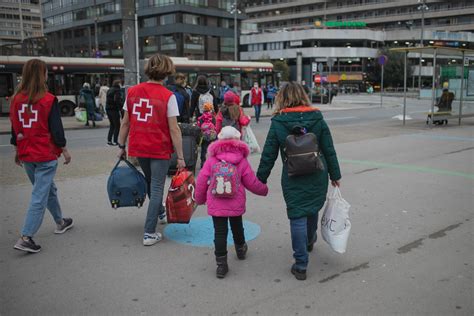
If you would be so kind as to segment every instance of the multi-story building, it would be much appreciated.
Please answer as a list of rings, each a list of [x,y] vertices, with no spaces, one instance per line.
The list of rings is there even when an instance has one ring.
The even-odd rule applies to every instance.
[[[42,37],[43,33],[41,11],[40,0],[0,0],[0,47],[5,47],[17,45],[29,39]]]
[[[173,56],[197,59],[220,60],[232,60],[234,56],[234,17],[230,12],[234,0],[137,0],[139,51],[140,58],[147,57],[157,52],[161,52]],[[44,22],[44,32],[48,39],[48,43],[51,55],[58,56],[88,57],[92,56],[109,57],[123,57],[121,9],[121,0],[41,0]],[[244,15],[239,15],[238,20],[243,19]]]
[[[241,49],[240,56],[242,60],[277,59],[287,59],[292,71],[292,79],[311,81],[312,62],[322,63],[326,72],[328,58],[334,62],[333,70],[340,74],[353,72],[362,73],[370,70],[379,54],[381,48],[400,47],[415,47],[420,45],[423,31],[423,44],[456,47],[467,47],[474,48],[474,0],[451,0],[447,1],[435,0],[267,0],[263,1],[246,1],[247,23],[257,24],[254,31],[246,34],[242,34],[240,38]],[[432,61],[428,57],[422,59],[422,76],[431,76],[433,70],[431,66]],[[413,80],[419,71],[416,55],[410,55],[413,68]]]

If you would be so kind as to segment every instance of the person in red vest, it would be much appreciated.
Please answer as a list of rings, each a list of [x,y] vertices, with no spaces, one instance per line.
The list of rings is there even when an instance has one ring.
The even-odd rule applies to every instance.
[[[33,186],[31,198],[20,239],[14,245],[15,249],[36,254],[41,250],[41,246],[36,244],[32,239],[40,227],[47,207],[56,223],[56,229],[54,233],[61,234],[73,227],[73,220],[69,218],[63,218],[61,208],[58,200],[57,189],[54,180],[58,164],[57,158],[62,154],[67,165],[72,159],[67,149],[57,98],[47,91],[47,64],[39,59],[31,59],[24,64],[22,72],[22,79],[12,100],[10,111],[10,119],[12,126],[11,144],[15,146],[15,163],[25,169],[27,175]]]
[[[259,86],[257,82],[255,82],[253,87],[251,90],[249,98],[249,103],[253,106],[255,110],[255,114],[256,122],[259,123],[261,111],[261,106],[263,105],[264,101],[264,96],[263,91]]]
[[[162,203],[165,181],[169,166],[169,162],[172,153],[176,150],[178,162],[178,169],[183,169],[185,165],[183,153],[181,132],[177,122],[179,111],[176,96],[163,85],[166,77],[174,73],[175,68],[171,59],[165,55],[155,54],[148,61],[145,67],[145,73],[148,77],[149,81],[141,83],[128,89],[126,100],[124,106],[124,113],[119,136],[119,157],[126,157],[125,144],[128,136],[128,155],[137,157],[148,184],[148,192],[150,199],[145,224],[143,242],[145,246],[154,245],[162,239],[162,235],[155,230],[159,219],[161,224],[166,224],[166,214]]]

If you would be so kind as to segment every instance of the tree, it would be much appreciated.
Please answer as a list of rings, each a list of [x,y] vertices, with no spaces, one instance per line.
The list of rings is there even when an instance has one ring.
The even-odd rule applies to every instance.
[[[274,71],[279,72],[281,73],[281,77],[280,80],[283,81],[289,81],[290,75],[290,69],[288,65],[286,60],[277,60],[272,62],[274,66]]]
[[[385,55],[389,58],[384,68],[384,87],[403,87],[404,81],[404,54],[390,51],[385,49],[380,52],[380,55]],[[368,76],[369,81],[374,82],[381,83],[381,67],[376,58],[368,67],[369,71]],[[409,64],[407,62],[407,77],[410,77],[412,74],[412,70]]]

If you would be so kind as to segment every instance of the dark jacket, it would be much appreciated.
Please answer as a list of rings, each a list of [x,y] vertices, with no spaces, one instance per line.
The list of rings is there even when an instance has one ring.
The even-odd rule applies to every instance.
[[[177,118],[179,123],[189,123],[190,115],[189,116],[190,108],[190,97],[188,93],[185,88],[179,85],[172,83],[167,86],[167,87],[171,92],[176,93],[174,92],[181,94],[184,98],[184,112],[179,114],[181,115]]]
[[[318,142],[322,155],[321,159],[325,167],[324,171],[306,175],[308,176],[288,177],[287,166],[283,163],[281,182],[283,194],[286,203],[288,218],[293,219],[316,214],[324,205],[326,198],[328,186],[328,173],[331,180],[339,180],[341,176],[337,156],[329,129],[320,111],[314,109],[313,111],[293,112],[278,114],[273,117],[261,157],[260,164],[257,172],[257,176],[262,182],[266,183],[279,153],[284,158],[283,150],[285,145],[285,141],[291,130],[297,125],[306,127],[307,131],[313,133],[317,136]]]
[[[86,89],[82,88],[80,91],[80,95],[79,98],[84,97],[85,104],[83,105],[82,104],[80,105],[85,107],[88,113],[94,113],[95,111],[95,99],[93,93],[91,89]]]
[[[121,88],[117,85],[118,86],[113,86],[109,89],[107,93],[106,104],[106,110],[119,111],[122,109],[124,101],[122,98]]]
[[[214,111],[217,113],[219,109],[218,104],[218,100],[213,91],[210,87],[206,85],[207,86],[197,86],[193,91],[191,98],[190,113],[190,118],[191,116],[192,118],[195,113],[197,119],[202,114],[199,109],[199,95],[204,94],[209,91],[213,98]]]

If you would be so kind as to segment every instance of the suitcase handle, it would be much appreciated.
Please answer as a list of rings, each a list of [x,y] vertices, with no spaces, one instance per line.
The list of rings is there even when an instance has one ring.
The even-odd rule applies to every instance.
[[[135,166],[129,161],[128,160],[123,158],[119,158],[119,159],[116,164],[112,170],[112,172],[117,168],[122,161],[126,163],[128,166],[130,168],[138,172],[139,172]]]

